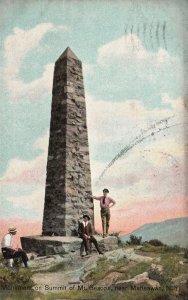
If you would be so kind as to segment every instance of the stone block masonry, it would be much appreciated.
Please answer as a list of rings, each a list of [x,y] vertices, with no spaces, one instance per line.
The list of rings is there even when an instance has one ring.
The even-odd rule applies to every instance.
[[[81,61],[75,55],[68,47],[55,63],[54,78],[53,83],[50,132],[48,154],[46,183],[42,235],[77,236],[78,221],[85,212],[90,215],[92,221],[94,221],[94,211],[91,188],[91,179],[89,153],[86,114],[86,109],[84,87]]]

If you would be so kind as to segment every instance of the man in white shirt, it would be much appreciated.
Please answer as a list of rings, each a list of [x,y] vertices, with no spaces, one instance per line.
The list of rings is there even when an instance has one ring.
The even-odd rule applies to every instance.
[[[20,248],[18,248],[14,249],[12,246],[12,239],[15,234],[16,236],[17,230],[15,227],[10,227],[7,234],[3,237],[1,245],[2,249],[2,253],[4,258],[7,259],[21,257],[21,258],[23,262],[25,267],[28,268],[28,267],[27,263],[28,259],[26,252]]]
[[[102,226],[103,232],[103,237],[105,237],[108,233],[110,222],[110,208],[116,204],[115,200],[108,196],[109,190],[105,188],[104,190],[103,188],[103,196],[99,196],[97,197],[93,196],[93,199],[98,200],[100,201],[101,213]]]

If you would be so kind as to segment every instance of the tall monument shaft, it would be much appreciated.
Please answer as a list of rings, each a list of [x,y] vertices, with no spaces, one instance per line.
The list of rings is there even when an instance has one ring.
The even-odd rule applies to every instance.
[[[51,114],[50,134],[49,141],[45,198],[42,235],[49,235],[72,236],[77,235],[78,220],[85,213],[90,214],[92,221],[94,216],[93,209],[93,202],[91,198],[91,179],[88,140],[86,116],[86,110],[84,88],[82,70],[82,63],[68,47],[55,63],[53,86],[53,92]]]

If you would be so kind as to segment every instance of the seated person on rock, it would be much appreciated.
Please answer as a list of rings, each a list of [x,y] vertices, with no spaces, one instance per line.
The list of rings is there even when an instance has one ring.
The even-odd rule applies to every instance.
[[[91,244],[92,242],[95,246],[95,247],[99,254],[103,254],[103,253],[99,248],[97,241],[93,235],[93,228],[91,223],[89,222],[90,218],[88,215],[84,215],[83,218],[83,223],[82,221],[79,225],[78,233],[79,235],[83,240],[83,244],[87,255],[91,253]],[[83,247],[81,247],[81,256],[83,256]]]
[[[22,259],[22,263],[23,261],[25,267],[28,268],[28,263],[27,265],[28,258],[26,252],[20,248],[16,248],[15,250],[12,246],[12,240],[14,235],[16,235],[17,231],[18,230],[14,227],[10,227],[7,234],[3,237],[2,242],[2,253],[4,258],[7,259],[16,258],[20,257]]]

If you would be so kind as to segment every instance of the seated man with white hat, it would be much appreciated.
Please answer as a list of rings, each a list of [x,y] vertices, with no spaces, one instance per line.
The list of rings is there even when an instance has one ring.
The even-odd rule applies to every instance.
[[[14,249],[12,246],[12,240],[14,235],[16,235],[17,231],[18,230],[14,227],[10,227],[7,234],[3,237],[2,242],[2,253],[4,258],[7,259],[16,258],[20,257],[22,259],[22,263],[23,261],[25,267],[28,268],[28,267],[27,263],[28,259],[26,252],[23,249],[19,248]]]

